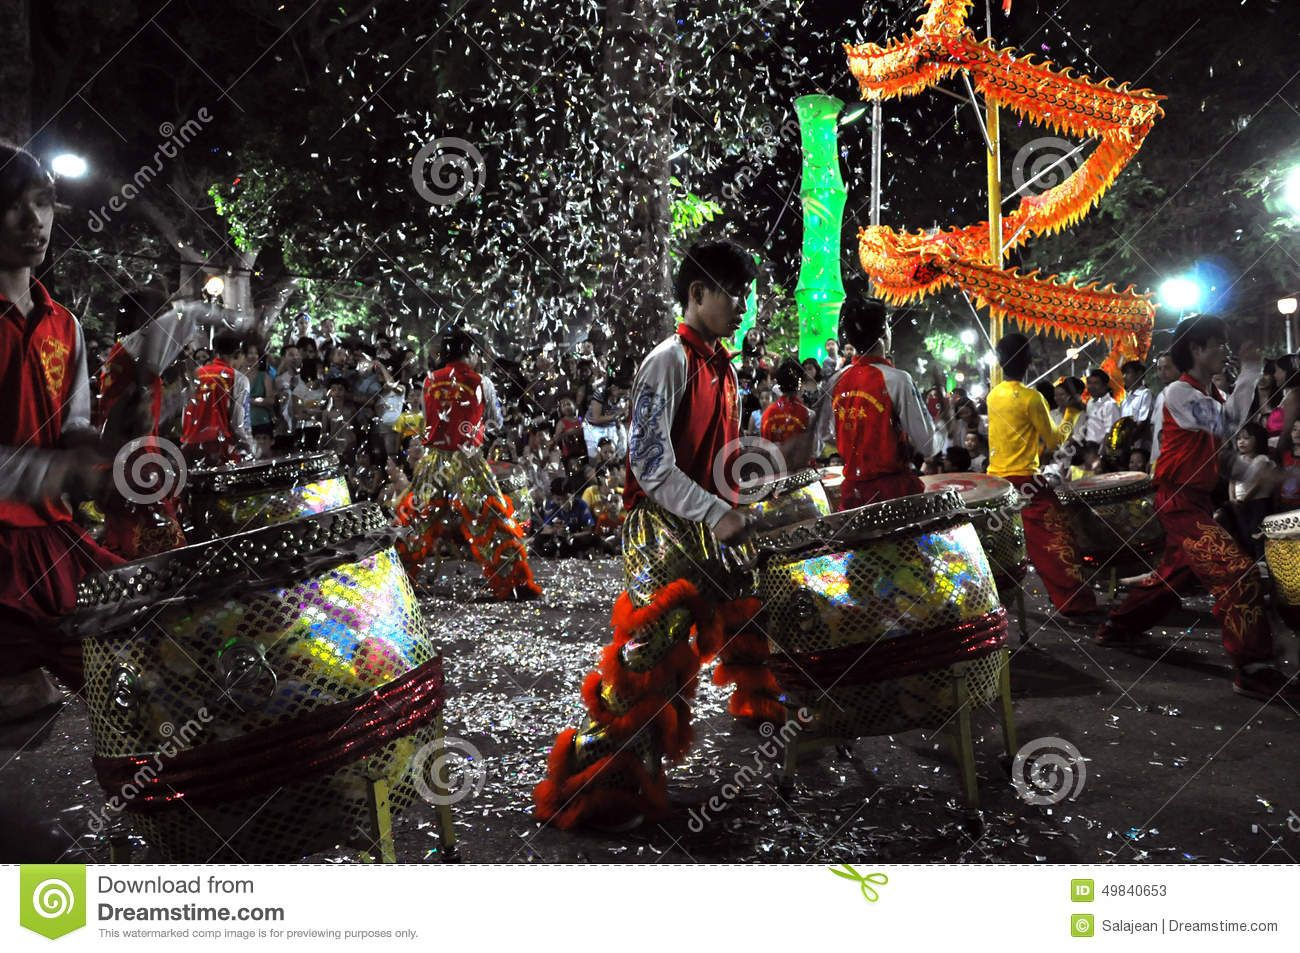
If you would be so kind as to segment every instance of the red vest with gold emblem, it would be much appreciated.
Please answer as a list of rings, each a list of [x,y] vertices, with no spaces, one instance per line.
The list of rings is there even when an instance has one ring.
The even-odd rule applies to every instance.
[[[428,446],[440,449],[455,450],[467,445],[475,447],[481,446],[485,440],[484,407],[480,376],[466,362],[454,361],[428,375],[424,384],[423,393],[426,428],[424,441]]]
[[[74,358],[79,335],[77,322],[70,312],[52,300],[44,287],[33,279],[31,290],[34,307],[25,318],[12,303],[0,296],[0,433],[0,446],[34,448],[55,448],[61,435],[75,375]],[[33,504],[0,500],[0,526],[33,527],[71,520],[72,514],[60,498]]]
[[[230,412],[235,379],[235,370],[219,357],[196,371],[197,389],[186,406],[182,421],[182,444],[189,446],[209,444],[223,441],[233,445],[233,433],[230,421]]]

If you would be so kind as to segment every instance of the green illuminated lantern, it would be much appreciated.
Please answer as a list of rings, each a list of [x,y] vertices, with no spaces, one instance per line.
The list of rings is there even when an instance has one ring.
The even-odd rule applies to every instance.
[[[836,97],[825,95],[808,95],[795,99],[795,106],[800,122],[803,156],[800,194],[804,210],[804,229],[801,266],[795,294],[799,317],[799,355],[801,360],[812,357],[821,362],[825,357],[824,341],[837,335],[840,306],[845,298],[840,261],[842,220],[847,192],[840,171],[838,152],[838,120],[845,103]]]

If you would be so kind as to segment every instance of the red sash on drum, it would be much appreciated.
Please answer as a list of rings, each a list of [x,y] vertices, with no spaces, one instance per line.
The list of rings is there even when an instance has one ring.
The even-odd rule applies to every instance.
[[[783,689],[797,691],[803,689],[820,692],[825,685],[856,685],[889,680],[936,669],[985,655],[1002,647],[1006,642],[1007,618],[1005,609],[999,608],[977,619],[923,634],[902,632],[905,638],[882,638],[865,650],[860,643],[822,652],[792,655],[773,653],[768,665]]]
[[[152,754],[113,758],[93,758],[100,785],[111,794],[131,785],[141,792],[125,806],[128,811],[146,813],[165,809],[183,801],[194,804],[217,804],[257,795],[332,772],[427,724],[442,710],[446,699],[442,660],[439,656],[353,701],[324,706],[298,717],[227,740],[187,748],[162,761]]]

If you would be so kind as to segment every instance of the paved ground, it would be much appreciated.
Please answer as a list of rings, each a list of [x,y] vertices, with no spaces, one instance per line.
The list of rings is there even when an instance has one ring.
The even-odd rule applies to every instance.
[[[448,731],[483,754],[484,785],[455,806],[463,858],[470,862],[994,861],[999,862],[1294,862],[1300,854],[1299,714],[1235,697],[1207,597],[1191,598],[1146,649],[1134,653],[1094,648],[1086,632],[1046,621],[1040,585],[1030,576],[1028,610],[1034,640],[1013,657],[1013,690],[1020,743],[1053,737],[1071,742],[1085,758],[1086,776],[1074,799],[1052,806],[1026,805],[1006,778],[996,714],[984,709],[975,716],[984,830],[970,830],[945,739],[919,731],[857,741],[850,761],[830,753],[802,765],[794,794],[783,798],[775,786],[776,765],[759,750],[768,740],[727,716],[724,695],[705,681],[697,703],[697,748],[669,775],[676,811],[670,821],[621,836],[575,835],[544,828],[529,816],[529,790],[540,778],[546,749],[557,731],[577,719],[578,684],[609,635],[607,614],[620,577],[613,559],[541,561],[535,567],[547,594],[540,603],[500,605],[486,600],[476,572],[454,564],[430,582],[424,605],[444,650],[455,695],[448,708]],[[55,714],[0,729],[0,781],[6,812],[19,820],[7,836],[22,858],[103,856],[103,846],[88,834],[87,819],[103,800],[90,768],[91,747],[84,706],[75,698]],[[400,860],[436,859],[433,810],[419,802],[396,822]],[[757,763],[764,771],[715,814],[699,819],[709,799],[730,793],[738,772]],[[1296,638],[1278,622],[1292,667]]]

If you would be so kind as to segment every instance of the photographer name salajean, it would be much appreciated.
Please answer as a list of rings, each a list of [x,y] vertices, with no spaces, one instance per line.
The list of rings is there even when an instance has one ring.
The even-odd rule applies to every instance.
[[[1221,920],[1213,921],[1188,921],[1172,919],[1148,921],[1136,920],[1113,920],[1106,919],[1098,921],[1101,932],[1134,934],[1141,933],[1276,933],[1279,929],[1277,921],[1262,921],[1258,922]]]

